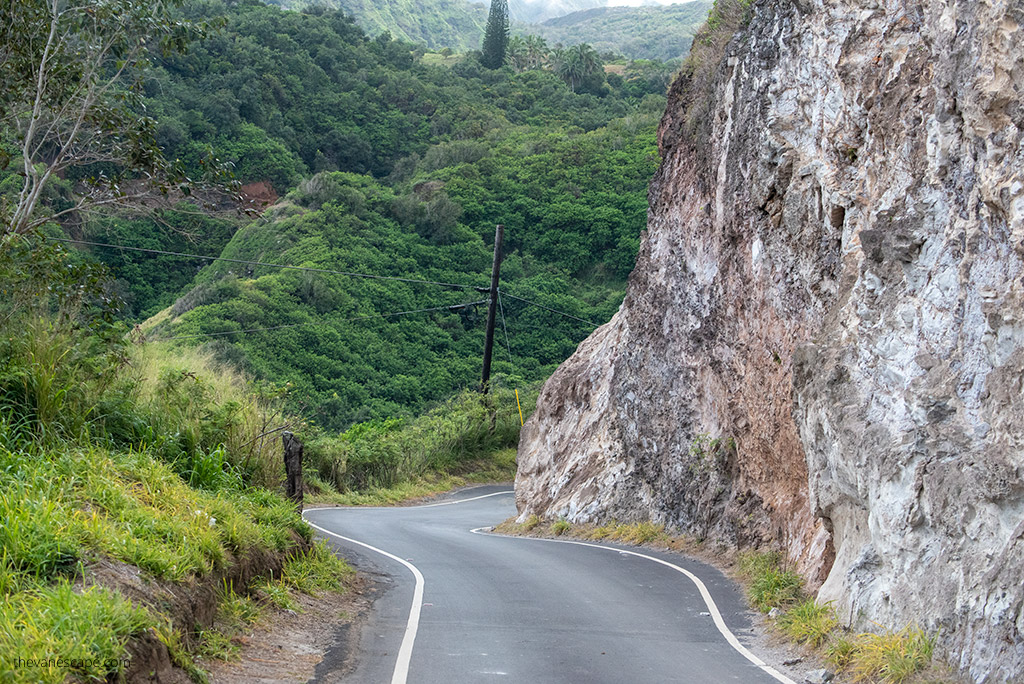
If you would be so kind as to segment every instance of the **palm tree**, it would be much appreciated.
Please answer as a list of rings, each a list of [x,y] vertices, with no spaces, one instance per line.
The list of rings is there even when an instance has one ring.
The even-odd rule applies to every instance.
[[[579,83],[585,78],[603,67],[597,52],[589,45],[584,43],[576,45],[564,50],[556,50],[552,57],[552,64],[556,73],[568,83],[573,93]]]
[[[514,36],[509,39],[506,55],[506,63],[510,64],[518,73],[530,68],[530,62],[528,49],[526,40],[519,36]]]
[[[525,46],[527,54],[527,58],[528,68],[535,69],[539,68],[544,64],[548,57],[549,51],[546,41],[543,37],[536,35],[528,35],[525,40]]]

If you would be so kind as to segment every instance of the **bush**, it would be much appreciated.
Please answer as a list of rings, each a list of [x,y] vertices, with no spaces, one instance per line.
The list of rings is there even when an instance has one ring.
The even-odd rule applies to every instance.
[[[514,394],[510,390],[496,388],[487,396],[471,391],[464,392],[414,420],[387,419],[358,423],[339,436],[319,435],[309,441],[306,451],[306,467],[311,470],[318,481],[332,484],[339,492],[360,491],[375,488],[388,488],[426,474],[435,473],[458,475],[487,468],[518,444],[520,420]],[[525,415],[531,402],[521,395]]]

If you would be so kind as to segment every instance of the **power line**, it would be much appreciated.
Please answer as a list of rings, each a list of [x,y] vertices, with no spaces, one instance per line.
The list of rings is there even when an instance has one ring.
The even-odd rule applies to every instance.
[[[267,331],[317,324],[323,324],[319,321],[307,321],[307,322],[241,330],[191,334],[160,338],[153,340],[159,342],[183,339],[187,339]],[[362,320],[385,318],[427,312],[437,311],[445,309],[452,310],[483,304],[486,300],[478,301],[455,305],[449,305],[389,313],[358,316],[335,321],[341,323]]]
[[[523,302],[560,315],[572,319],[585,323],[595,328],[599,325],[590,321],[573,315],[532,301],[512,294],[505,291],[506,295],[512,298]]]
[[[508,353],[510,364],[514,371],[514,364],[510,347],[505,316],[504,314],[500,289],[498,292],[498,299],[499,309],[501,317],[505,341],[506,341],[506,346]]]
[[[49,237],[47,239],[55,241],[115,249],[212,261],[222,261],[246,265],[267,267],[361,278],[433,285],[459,289],[474,289],[475,286],[420,279],[378,275],[309,267],[304,267],[262,262],[216,256],[210,256],[112,244],[67,238]]]

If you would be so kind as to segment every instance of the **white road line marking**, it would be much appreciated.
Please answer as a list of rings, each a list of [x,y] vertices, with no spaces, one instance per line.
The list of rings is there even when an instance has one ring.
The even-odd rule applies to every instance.
[[[740,643],[737,638],[727,626],[718,607],[707,588],[700,578],[682,567],[655,557],[640,553],[586,542],[528,537],[517,537],[505,535],[491,535],[495,536],[505,536],[512,539],[521,539],[578,545],[611,551],[646,559],[674,569],[688,578],[696,585],[719,631],[730,645],[746,659],[783,684],[797,684],[793,680],[776,670],[752,653]],[[487,527],[472,529],[471,532],[478,534],[492,534]]]
[[[315,529],[330,536],[364,547],[402,564],[411,571],[415,579],[415,586],[411,609],[397,659],[392,679],[392,684],[406,684],[408,676],[413,647],[417,633],[423,599],[425,581],[421,572],[412,563],[366,543],[337,534],[312,523],[307,520],[308,524]]]
[[[303,510],[303,514],[314,511],[333,510],[408,510],[412,509],[445,506],[468,502],[490,497],[508,494],[514,494],[513,490],[505,490],[501,491],[469,498],[441,502],[437,503],[412,506],[378,506],[374,507],[368,506],[341,506],[310,508]]]
[[[412,652],[417,632],[423,600],[425,581],[421,572],[412,563],[371,545],[333,532],[306,520],[307,524],[321,532],[341,540],[361,546],[400,563],[411,571],[415,579],[415,586],[412,604],[392,679],[392,684],[406,684],[408,676]],[[419,506],[401,507],[373,507],[376,508],[424,508],[462,503],[504,494],[512,494],[513,490],[504,490],[499,492],[463,499]],[[326,507],[303,510],[303,519],[307,512],[323,510],[344,510],[348,508],[372,508],[370,507]]]

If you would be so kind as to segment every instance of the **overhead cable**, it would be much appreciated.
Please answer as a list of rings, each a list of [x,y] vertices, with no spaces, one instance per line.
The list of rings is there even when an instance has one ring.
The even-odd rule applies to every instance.
[[[573,315],[544,305],[512,294],[507,292],[503,293],[512,298],[523,302],[560,315],[572,319],[585,323],[595,328],[599,325],[590,321]]]
[[[212,256],[175,252],[171,251],[111,244],[69,238],[47,237],[54,241],[154,254],[213,261],[221,261],[246,265],[266,267],[345,276],[350,277],[424,284],[460,289],[473,289],[474,286],[421,279],[351,272],[311,267],[307,267],[270,263],[216,256]]]
[[[241,330],[181,335],[163,338],[158,338],[152,341],[168,341],[175,340],[249,333],[291,328],[324,323],[321,321],[307,321],[307,322]],[[406,311],[358,316],[334,321],[340,323],[362,320],[385,318],[443,310],[454,310],[484,304],[487,300],[480,300],[463,304],[440,306]]]

